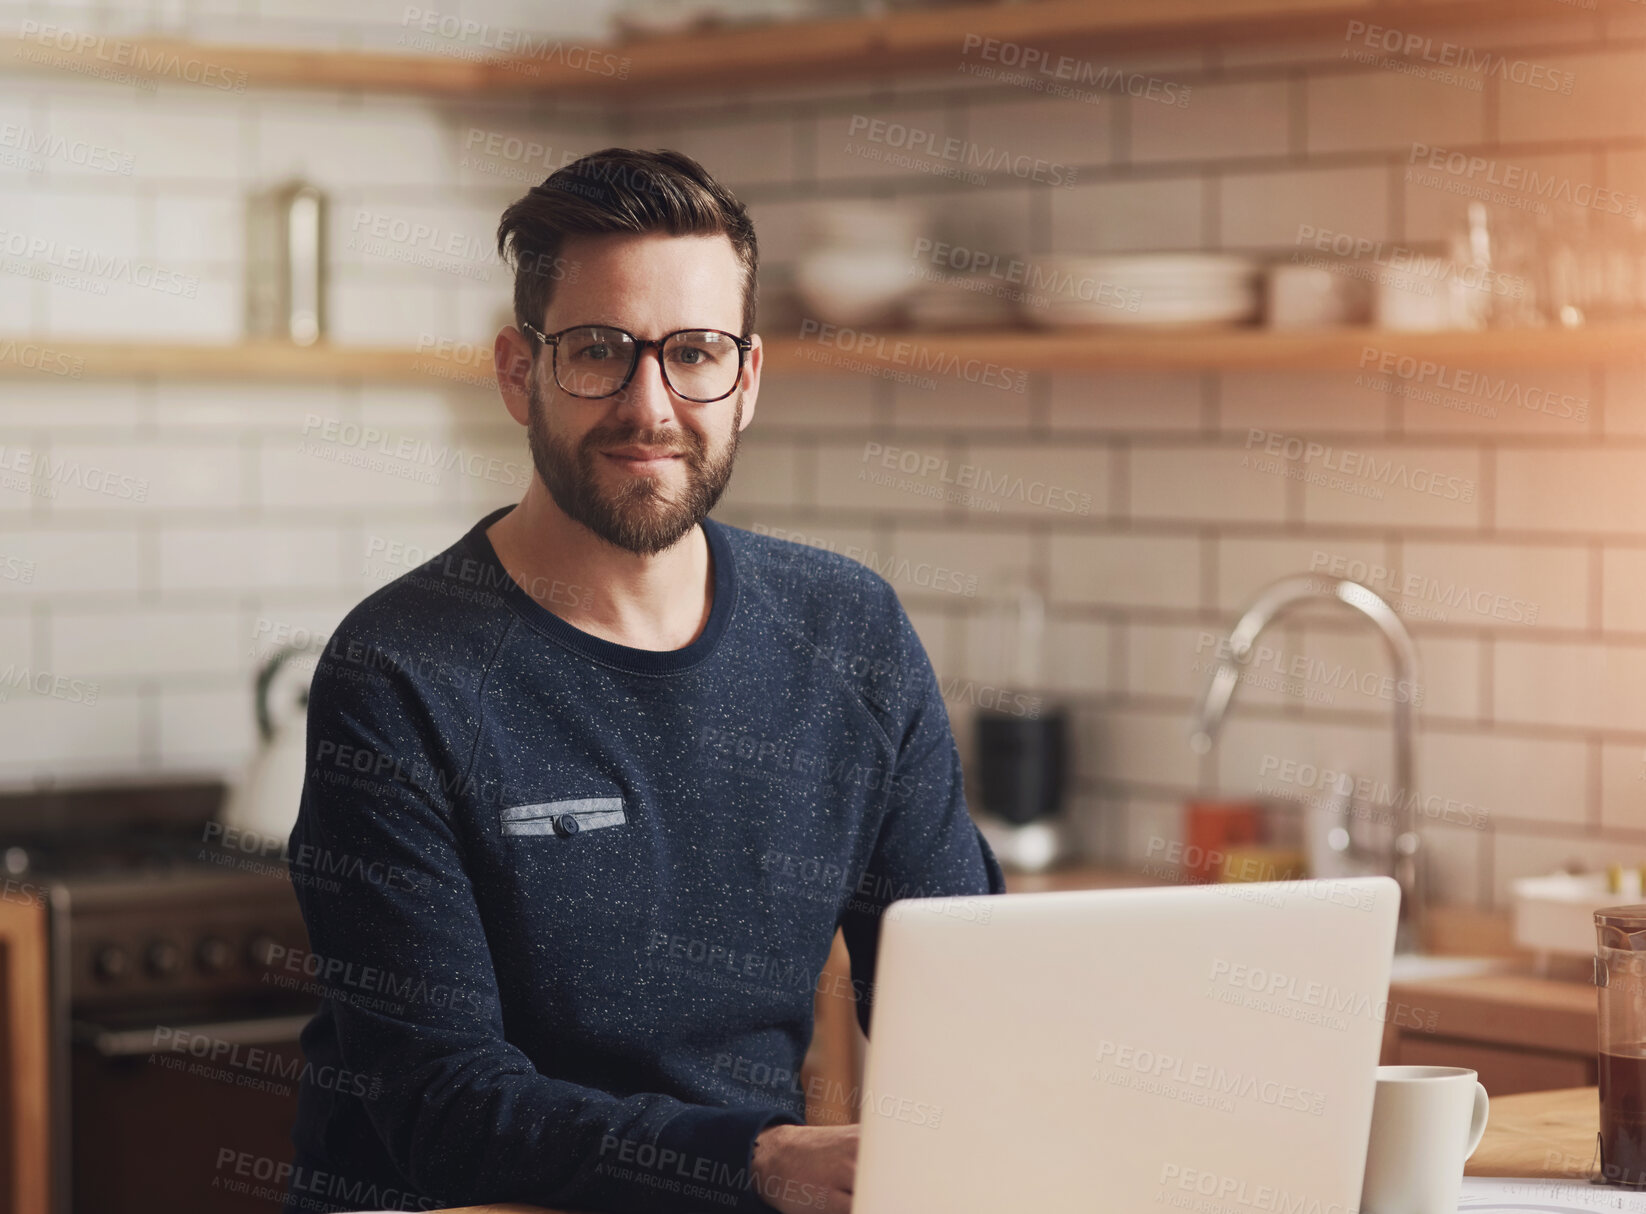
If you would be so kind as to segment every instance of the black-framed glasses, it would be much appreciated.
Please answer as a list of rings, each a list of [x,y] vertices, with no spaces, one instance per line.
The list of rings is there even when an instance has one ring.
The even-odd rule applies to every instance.
[[[555,383],[569,394],[587,399],[607,398],[623,390],[631,380],[642,349],[656,347],[663,380],[673,393],[693,403],[709,403],[728,397],[737,387],[752,340],[719,330],[698,328],[673,331],[658,339],[641,339],[617,326],[579,325],[546,335],[527,322],[521,327],[552,350]]]

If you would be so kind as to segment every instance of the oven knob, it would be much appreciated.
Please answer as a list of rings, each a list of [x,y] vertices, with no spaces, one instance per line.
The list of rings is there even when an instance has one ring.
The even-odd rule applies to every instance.
[[[268,968],[274,964],[274,957],[280,943],[272,936],[266,933],[259,933],[250,940],[247,947],[248,962],[255,968]]]
[[[94,970],[98,978],[105,981],[117,981],[122,979],[128,974],[130,967],[130,959],[126,950],[118,945],[110,944],[99,947],[94,958]]]
[[[182,948],[175,941],[168,939],[157,939],[148,944],[145,954],[145,965],[151,976],[158,978],[169,977],[180,970],[183,960]]]
[[[197,964],[202,971],[209,973],[219,973],[228,968],[233,958],[233,950],[229,942],[219,937],[206,937],[200,941],[197,947]]]

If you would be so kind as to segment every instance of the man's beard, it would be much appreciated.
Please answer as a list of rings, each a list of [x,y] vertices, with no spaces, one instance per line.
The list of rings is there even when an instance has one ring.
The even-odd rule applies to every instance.
[[[528,443],[537,474],[562,512],[614,547],[640,555],[653,555],[670,548],[710,513],[729,482],[741,437],[742,389],[737,390],[731,444],[721,458],[711,458],[701,433],[682,427],[648,430],[629,427],[595,427],[575,445],[551,433],[543,399],[534,376],[528,379],[529,412]],[[658,477],[638,475],[614,491],[603,490],[598,481],[601,451],[633,444],[652,450],[679,452],[687,481],[678,499],[672,499]]]

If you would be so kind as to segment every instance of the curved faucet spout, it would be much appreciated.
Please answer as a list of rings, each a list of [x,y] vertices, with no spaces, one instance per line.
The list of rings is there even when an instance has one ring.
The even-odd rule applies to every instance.
[[[1413,704],[1418,688],[1418,658],[1413,640],[1392,605],[1367,587],[1351,580],[1294,575],[1275,582],[1263,589],[1235,623],[1196,711],[1189,741],[1196,755],[1209,754],[1235,695],[1244,666],[1250,661],[1258,636],[1295,606],[1310,602],[1337,601],[1355,610],[1376,626],[1385,641],[1396,672],[1396,694],[1393,698],[1396,797],[1395,829],[1389,866],[1401,889],[1400,951],[1416,950],[1420,938],[1422,909],[1418,876],[1419,838],[1416,831],[1413,789]]]

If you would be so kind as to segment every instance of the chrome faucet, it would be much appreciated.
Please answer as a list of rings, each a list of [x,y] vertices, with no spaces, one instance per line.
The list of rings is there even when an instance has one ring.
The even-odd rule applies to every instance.
[[[1415,952],[1420,948],[1423,913],[1419,875],[1420,840],[1416,830],[1413,790],[1413,704],[1417,691],[1418,658],[1413,640],[1391,605],[1364,585],[1348,580],[1294,574],[1264,588],[1236,622],[1198,708],[1189,741],[1196,755],[1209,754],[1232,702],[1244,665],[1250,661],[1257,638],[1278,618],[1297,605],[1324,600],[1344,603],[1369,619],[1383,635],[1396,669],[1397,694],[1393,697],[1396,805],[1390,854],[1376,854],[1380,866],[1397,881],[1401,892],[1397,952]],[[1333,850],[1363,857],[1348,830],[1337,828],[1327,837]]]

